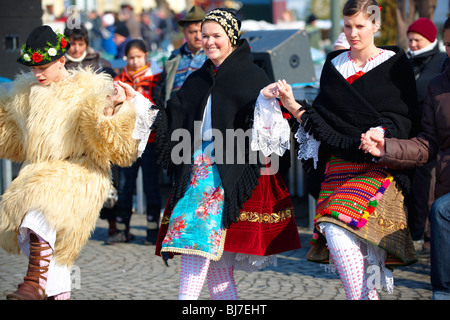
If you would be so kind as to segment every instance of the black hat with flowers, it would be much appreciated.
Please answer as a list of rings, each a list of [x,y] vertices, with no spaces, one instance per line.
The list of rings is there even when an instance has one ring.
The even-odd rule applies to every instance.
[[[36,28],[31,32],[22,48],[20,57],[17,61],[22,64],[28,66],[38,66],[50,63],[58,59],[65,54],[70,47],[70,44],[65,36],[60,33],[56,34],[51,27],[44,25]]]

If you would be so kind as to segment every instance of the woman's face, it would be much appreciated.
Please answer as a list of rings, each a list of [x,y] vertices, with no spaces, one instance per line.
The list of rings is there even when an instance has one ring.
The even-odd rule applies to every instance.
[[[47,64],[39,66],[31,66],[31,70],[35,76],[42,85],[49,85],[54,82],[56,82],[64,78],[64,71],[65,57],[63,56],[57,60]]]
[[[67,53],[67,54],[76,59],[81,58],[84,53],[87,49],[87,44],[85,40],[84,39],[74,40],[71,36],[69,40],[70,44],[70,47]]]
[[[225,31],[222,26],[218,23],[214,21],[207,21],[203,23],[202,30],[202,46],[204,51],[206,55],[216,66],[221,65],[226,58],[230,55],[233,50],[231,43]]]
[[[450,29],[446,29],[443,34],[444,41],[444,45],[446,50],[447,55],[450,57]]]
[[[352,50],[362,51],[370,46],[374,45],[374,34],[379,30],[379,24],[374,22],[367,14],[361,12],[357,14],[352,16],[344,16],[344,32],[347,39],[350,45]]]
[[[147,61],[148,54],[141,50],[135,47],[132,47],[128,52],[127,57],[126,55],[128,65],[132,70],[136,71],[142,68],[146,65]]]

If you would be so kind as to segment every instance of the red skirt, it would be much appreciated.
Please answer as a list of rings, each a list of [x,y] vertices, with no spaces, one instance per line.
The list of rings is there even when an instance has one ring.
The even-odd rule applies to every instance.
[[[280,175],[263,175],[259,178],[259,182],[251,196],[244,204],[237,222],[232,224],[226,233],[224,251],[264,256],[276,254],[301,248],[300,240],[291,199],[286,186]],[[167,232],[171,213],[166,207],[161,223],[160,231],[158,237],[155,254],[160,256],[161,245]],[[173,254],[168,254],[172,258]]]

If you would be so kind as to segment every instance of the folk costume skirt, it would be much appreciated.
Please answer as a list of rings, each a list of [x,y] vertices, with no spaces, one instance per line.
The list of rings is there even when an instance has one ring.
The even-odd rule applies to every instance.
[[[326,240],[320,232],[319,224],[324,222],[333,223],[349,231],[360,239],[383,249],[387,251],[386,266],[408,265],[417,261],[407,221],[407,210],[402,192],[393,178],[386,169],[375,164],[359,164],[348,162],[338,158],[332,157],[327,164],[325,176],[317,202],[314,235],[311,241],[312,246],[307,255],[307,260],[323,263],[329,262],[329,254],[326,244]]]
[[[224,251],[237,253],[236,259],[243,261],[248,257],[248,262],[255,266],[259,264],[262,267],[267,265],[268,260],[256,262],[255,256],[265,257],[300,248],[300,240],[294,214],[292,203],[286,187],[280,175],[261,175],[259,182],[252,195],[244,204],[237,222],[231,225],[230,229],[225,229],[221,223],[224,204],[224,192],[219,174],[214,159],[214,151],[208,151],[208,143],[204,143],[201,150],[194,152],[189,181],[185,194],[177,203],[172,211],[167,210],[167,205],[162,219],[155,254],[162,256],[165,261],[177,254],[191,254],[203,256],[215,261],[220,259]]]

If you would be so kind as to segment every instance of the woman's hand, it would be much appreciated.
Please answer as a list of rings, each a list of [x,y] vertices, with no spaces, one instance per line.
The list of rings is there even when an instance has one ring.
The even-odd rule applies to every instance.
[[[126,83],[119,81],[115,81],[114,84],[120,86],[124,91],[126,96],[126,100],[129,101],[130,101],[135,98],[135,97],[137,93],[134,89],[133,87]]]
[[[125,101],[130,101],[136,97],[136,91],[129,85],[120,81],[114,81],[114,94],[111,98],[109,95],[107,98],[110,102],[110,105],[106,106],[104,110],[105,116],[111,116],[115,114],[118,110],[118,106]]]
[[[278,92],[277,83],[273,83],[263,88],[262,92],[261,92],[264,97],[268,99],[277,98],[278,96]]]
[[[365,153],[369,153],[377,157],[383,157],[385,154],[385,139],[384,134],[382,130],[376,129],[372,129],[361,135],[361,143],[359,149],[363,150]]]
[[[114,94],[111,99],[113,104],[114,108],[118,105],[121,104],[127,99],[126,92],[122,86],[116,81],[114,81]]]
[[[302,107],[295,99],[292,88],[285,80],[280,80],[275,83],[276,85],[276,91],[279,98],[285,108],[295,117],[299,120],[305,111],[306,110],[301,110]]]

